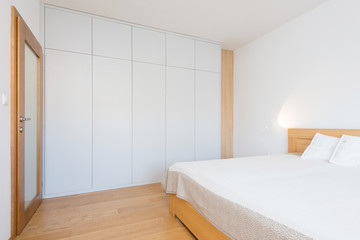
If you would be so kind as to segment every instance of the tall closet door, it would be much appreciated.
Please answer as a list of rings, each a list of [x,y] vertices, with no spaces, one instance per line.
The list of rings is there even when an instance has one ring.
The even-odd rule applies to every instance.
[[[133,65],[133,183],[139,183],[160,180],[165,170],[165,67],[158,65],[134,62]]]
[[[184,161],[193,161],[195,157],[195,78],[195,70],[171,67],[167,67],[166,76],[166,168],[170,167],[173,163]]]
[[[45,194],[54,194],[91,189],[92,179],[92,97],[91,56],[87,55],[46,49],[45,55],[45,129]]]
[[[93,62],[93,183],[94,187],[103,187],[121,185],[131,183],[132,139],[132,82],[131,61],[100,57],[94,57]]]
[[[201,71],[196,71],[196,94],[195,92],[196,100],[196,160],[217,159],[221,158],[221,85],[220,74],[216,73]]]

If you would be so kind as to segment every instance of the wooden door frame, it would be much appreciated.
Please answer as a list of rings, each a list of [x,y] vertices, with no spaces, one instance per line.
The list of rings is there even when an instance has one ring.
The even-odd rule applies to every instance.
[[[10,106],[10,116],[11,118],[10,123],[10,127],[11,135],[10,133],[11,149],[11,235],[10,239],[16,238],[17,232],[17,171],[17,37],[18,27],[17,20],[20,15],[15,7],[11,7],[11,83]]]
[[[28,214],[29,212],[33,212],[41,202],[42,194],[42,143],[43,121],[43,81],[42,77],[43,65],[42,61],[43,59],[42,48],[41,46],[19,13],[13,5],[11,8],[11,83],[10,85],[11,89],[10,120],[10,134],[11,167],[11,234],[10,239],[15,238],[23,228],[26,225],[22,219],[30,219],[32,214]],[[38,194],[35,203],[31,204],[25,214],[23,213],[20,219],[20,211],[18,211],[18,206],[23,199],[19,199],[19,183],[24,180],[19,173],[19,166],[18,129],[20,124],[19,121],[18,111],[19,103],[19,90],[18,82],[22,79],[24,82],[24,65],[19,63],[24,61],[24,47],[20,44],[26,42],[38,57],[38,73],[37,99],[38,97],[37,106],[38,111],[37,118],[37,132],[38,136],[37,143],[38,167],[37,171],[38,185]]]

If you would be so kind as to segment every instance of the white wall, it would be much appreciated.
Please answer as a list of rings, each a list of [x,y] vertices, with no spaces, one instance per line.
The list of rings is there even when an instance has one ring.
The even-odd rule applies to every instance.
[[[0,188],[1,192],[0,197],[0,240],[7,239],[10,235],[10,110],[9,105],[0,105]],[[10,87],[10,6],[9,1],[0,1],[0,94],[4,93],[9,97]]]
[[[11,18],[11,5],[14,5],[18,10],[29,26],[35,35],[39,40],[40,32],[40,4],[39,0],[5,0],[0,2],[0,94],[5,94],[9,99],[10,91],[10,40]],[[0,240],[7,240],[10,235],[10,208],[11,210],[10,202],[11,198],[10,169],[10,104],[4,105],[0,104],[0,182]]]
[[[269,34],[249,44],[235,52],[235,102],[234,109],[235,113],[234,156],[242,156],[269,153],[285,153],[287,149],[287,128],[360,128],[360,14],[360,2],[356,0],[330,0],[330,1],[286,24]]]

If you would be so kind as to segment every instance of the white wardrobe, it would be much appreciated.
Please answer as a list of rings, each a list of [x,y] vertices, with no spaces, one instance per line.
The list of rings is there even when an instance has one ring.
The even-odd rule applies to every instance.
[[[44,168],[44,197],[49,197],[156,182],[160,181],[167,168],[177,162],[221,158],[221,125],[221,82],[220,78],[221,48],[218,44],[191,37],[153,29],[45,5],[44,10],[44,23],[45,70]]]

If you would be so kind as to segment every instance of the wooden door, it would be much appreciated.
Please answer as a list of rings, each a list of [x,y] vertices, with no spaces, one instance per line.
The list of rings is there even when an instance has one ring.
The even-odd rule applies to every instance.
[[[12,232],[18,234],[22,231],[41,203],[42,195],[42,118],[43,114],[42,99],[42,64],[43,58],[41,46],[31,31],[14,7],[13,10],[13,20],[12,55],[14,64],[12,68],[13,73],[12,84],[12,150],[14,151],[12,155],[13,167],[14,170],[12,174],[13,179],[12,183],[13,193],[13,213],[12,217],[13,223]]]

